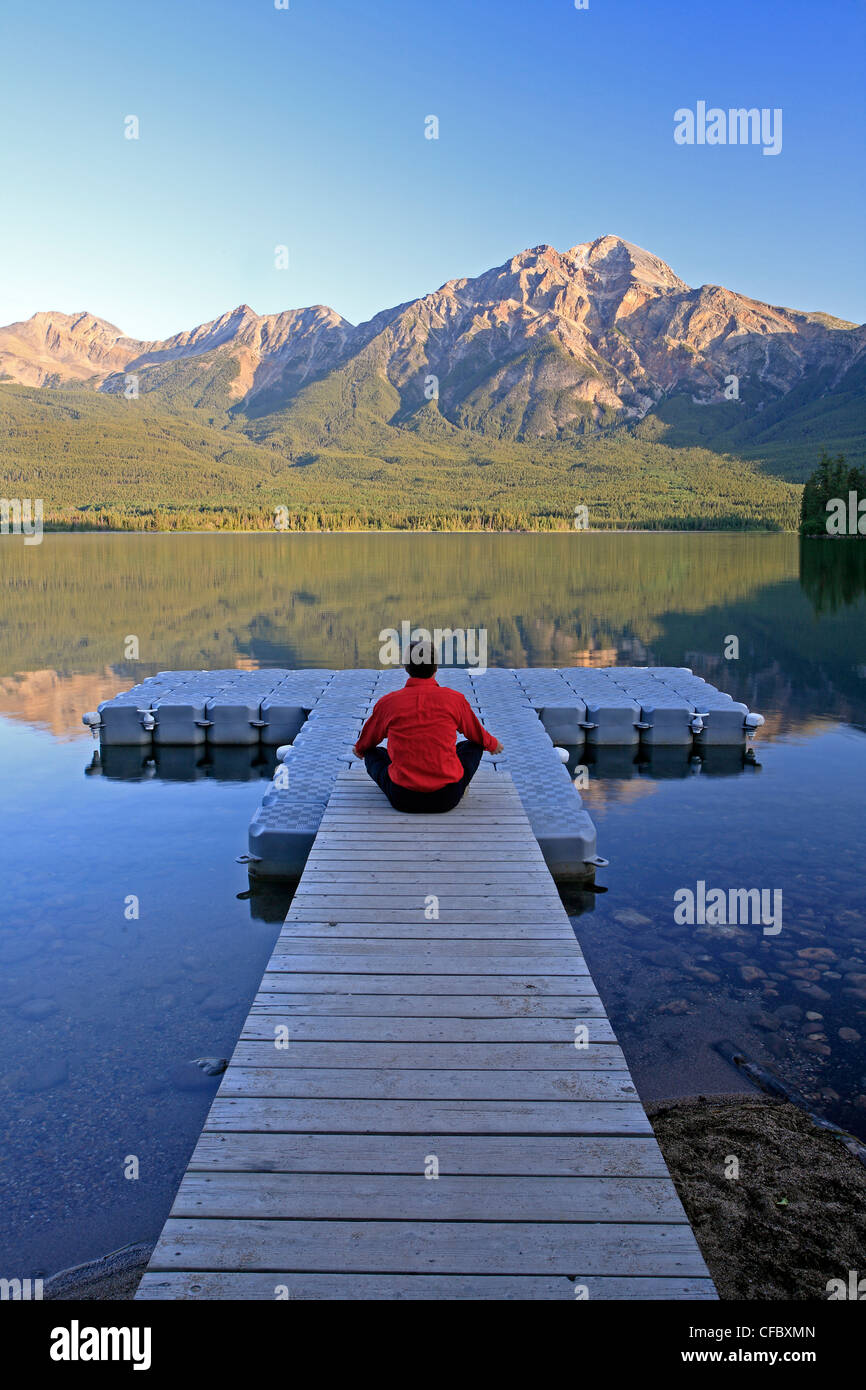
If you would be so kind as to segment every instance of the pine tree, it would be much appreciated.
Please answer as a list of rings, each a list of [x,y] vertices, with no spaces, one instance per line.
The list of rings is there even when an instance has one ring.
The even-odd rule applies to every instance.
[[[855,466],[847,466],[844,455],[840,454],[833,459],[824,451],[816,468],[805,484],[801,502],[800,533],[806,536],[827,536],[827,503],[834,499],[843,499],[847,507],[848,492],[853,492],[862,500],[866,495],[866,471]]]

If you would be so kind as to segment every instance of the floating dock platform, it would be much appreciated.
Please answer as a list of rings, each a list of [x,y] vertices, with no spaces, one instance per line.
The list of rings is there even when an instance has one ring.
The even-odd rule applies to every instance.
[[[281,763],[249,827],[248,860],[253,877],[296,878],[302,873],[339,772],[355,762],[352,748],[376,700],[406,682],[404,670],[345,669],[164,671],[106,702],[84,718],[104,746],[164,750],[181,747],[280,747]],[[595,827],[557,751],[558,747],[742,747],[763,719],[684,667],[618,668],[442,668],[437,681],[463,693],[482,722],[504,744],[504,754],[483,761],[509,773],[551,873],[559,880],[581,882],[592,878],[598,859]]]
[[[715,1289],[559,896],[512,772],[483,762],[460,806],[445,816],[395,813],[360,765],[336,769],[301,880],[243,1030],[137,1294],[139,1300],[453,1300],[714,1299]],[[346,673],[344,706],[316,755],[358,723],[359,697],[374,695],[369,673]],[[492,729],[507,741],[506,705],[523,709],[505,672],[494,676],[480,705]],[[530,715],[516,712],[513,737],[530,725]]]

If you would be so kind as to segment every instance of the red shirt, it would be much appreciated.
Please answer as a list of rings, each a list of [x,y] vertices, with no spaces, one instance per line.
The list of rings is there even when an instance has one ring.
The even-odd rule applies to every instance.
[[[357,753],[363,757],[386,738],[391,763],[389,774],[393,782],[403,787],[420,791],[433,791],[462,778],[464,769],[455,752],[456,732],[460,732],[469,740],[483,745],[486,751],[493,752],[499,742],[482,727],[463,694],[438,685],[434,678],[409,677],[404,688],[381,696],[363,727],[356,746]]]

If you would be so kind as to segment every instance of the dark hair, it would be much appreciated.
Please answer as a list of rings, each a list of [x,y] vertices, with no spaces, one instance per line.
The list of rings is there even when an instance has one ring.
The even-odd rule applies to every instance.
[[[409,661],[404,668],[410,677],[425,679],[432,678],[436,672],[435,655],[431,642],[423,640],[412,642],[409,651]]]

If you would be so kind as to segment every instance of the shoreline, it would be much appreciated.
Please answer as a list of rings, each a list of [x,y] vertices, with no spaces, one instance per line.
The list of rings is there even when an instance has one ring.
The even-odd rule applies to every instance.
[[[542,535],[548,537],[564,535],[660,535],[669,536],[718,535],[795,536],[799,534],[796,530],[745,527],[739,528],[724,527],[664,528],[552,528],[464,528],[452,530],[426,528],[394,527],[336,528],[282,531],[260,528],[230,528],[164,529],[89,527],[45,527],[41,536],[52,535],[198,536],[206,535],[219,536],[248,535],[252,536],[395,535],[423,536],[462,535],[480,536],[489,535]]]
[[[866,1244],[866,1168],[835,1136],[817,1127],[808,1114],[785,1100],[764,1096],[726,1093],[647,1102],[645,1108],[721,1299],[827,1301],[830,1280],[848,1281],[849,1271],[859,1269]],[[139,1242],[62,1271],[44,1280],[44,1299],[54,1301],[132,1301],[154,1245]]]
[[[645,1108],[721,1300],[778,1301],[828,1301],[833,1279],[848,1283],[850,1271],[860,1268],[866,1239],[866,1166],[846,1148],[842,1138],[817,1125],[809,1114],[785,1099],[764,1095],[730,1094],[648,1102]]]

